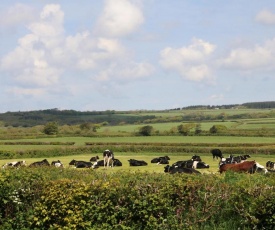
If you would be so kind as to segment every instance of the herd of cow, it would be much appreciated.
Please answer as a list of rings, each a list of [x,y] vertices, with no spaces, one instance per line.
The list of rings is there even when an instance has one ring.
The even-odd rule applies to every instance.
[[[231,155],[227,158],[224,158],[221,150],[217,149],[213,149],[211,152],[213,156],[213,160],[220,159],[219,164],[219,172],[222,173],[228,170],[238,172],[246,172],[250,173],[261,172],[267,173],[268,172],[275,172],[275,162],[268,161],[265,167],[254,161],[249,161],[246,159],[250,158],[250,155],[245,155],[235,156]],[[203,169],[211,167],[202,161],[200,156],[195,155],[190,159],[176,162],[171,165],[169,163],[170,158],[167,156],[152,158],[151,163],[166,165],[163,172],[172,174],[177,173],[198,174],[202,174],[196,169]],[[95,169],[101,166],[105,168],[113,167],[118,166],[122,166],[121,161],[115,158],[112,151],[107,149],[103,153],[103,159],[100,161],[98,156],[90,158],[90,161],[84,161],[72,160],[68,165],[77,168],[91,168]],[[29,167],[49,166],[60,167],[64,167],[60,160],[54,161],[50,164],[46,158],[44,160],[36,162],[30,164]],[[2,166],[2,168],[6,168],[11,167],[17,168],[21,166],[26,166],[26,161],[22,160],[22,161],[9,162]],[[128,161],[130,166],[145,166],[149,164],[143,160],[130,159]]]

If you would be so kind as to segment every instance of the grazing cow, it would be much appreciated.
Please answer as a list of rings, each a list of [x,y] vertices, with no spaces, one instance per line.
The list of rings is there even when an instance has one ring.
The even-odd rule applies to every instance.
[[[173,174],[178,173],[196,174],[201,174],[200,172],[192,168],[191,168],[175,167],[167,165],[164,168],[164,172],[167,173]]]
[[[267,161],[266,164],[266,168],[271,169],[275,169],[275,162]]]
[[[93,157],[92,158],[91,156],[90,161],[95,162],[99,160],[99,157],[97,156]]]
[[[193,155],[191,159],[194,161],[202,161],[200,156],[196,155]]]
[[[130,159],[129,161],[128,159],[130,166],[144,166],[148,165],[145,161],[141,160]]]
[[[213,161],[216,157],[217,160],[218,158],[222,159],[223,157],[222,153],[220,149],[212,149],[211,152],[213,156]]]
[[[5,168],[11,167],[18,168],[21,166],[26,166],[26,161],[24,160],[22,161],[16,161],[7,163],[2,166],[3,170]]]
[[[109,166],[113,167],[115,165],[113,165],[114,163],[113,158],[114,160],[114,155],[112,151],[107,149],[107,151],[106,149],[103,153],[104,167],[104,168],[108,168]]]
[[[151,163],[164,164],[169,164],[169,161],[167,161],[171,159],[167,156],[163,156],[165,157],[158,157],[151,160]]]
[[[219,171],[220,173],[228,171],[228,170],[236,172],[248,172],[254,167],[256,163],[255,160],[253,161],[245,161],[241,163],[231,164],[221,164],[219,168]]]
[[[77,168],[88,168],[92,167],[93,164],[91,162],[83,161],[78,161],[73,159],[69,164],[69,165],[73,165]]]
[[[51,162],[51,166],[60,167],[64,167],[60,160],[56,160],[58,161],[53,161]]]
[[[30,167],[39,167],[46,166],[50,166],[49,161],[48,163],[47,159],[44,159],[44,160],[36,162],[33,162],[33,163],[28,166]]]

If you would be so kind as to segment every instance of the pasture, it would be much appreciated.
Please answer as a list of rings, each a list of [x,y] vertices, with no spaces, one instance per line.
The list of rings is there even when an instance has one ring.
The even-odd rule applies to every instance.
[[[115,158],[120,160],[122,162],[122,166],[118,167],[110,168],[107,170],[100,166],[98,169],[87,169],[90,170],[99,171],[101,172],[106,171],[107,173],[116,172],[134,172],[132,171],[155,173],[164,173],[164,169],[165,165],[158,165],[155,163],[150,163],[153,158],[168,155],[171,159],[169,162],[170,166],[177,161],[184,160],[188,160],[192,158],[192,154],[180,154],[168,153],[166,154],[154,152],[138,153],[120,152],[115,154]],[[69,162],[74,159],[77,160],[89,161],[92,156],[98,155],[101,161],[102,159],[102,152],[97,154],[87,154],[67,156],[55,157],[48,157],[46,158],[50,163],[55,160],[59,160],[63,163],[65,168],[69,168]],[[196,154],[201,156],[202,161],[210,165],[210,169],[197,169],[202,173],[208,174],[211,173],[217,173],[218,169],[218,160],[213,160],[212,156],[209,152],[209,154]],[[264,166],[268,160],[275,162],[275,155],[252,155],[248,160],[254,160]],[[129,159],[143,160],[149,164],[146,166],[139,166],[135,167],[133,166],[129,166]],[[45,159],[45,157],[41,157],[39,158],[25,158],[27,165],[31,164],[31,163]],[[8,159],[0,160],[0,164],[1,166],[8,162],[20,160],[21,159],[14,159],[12,160]],[[74,169],[77,170],[84,170],[82,169]]]

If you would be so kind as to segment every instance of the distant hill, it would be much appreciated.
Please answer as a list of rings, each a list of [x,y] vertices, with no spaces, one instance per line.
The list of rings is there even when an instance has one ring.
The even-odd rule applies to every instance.
[[[0,121],[4,126],[23,127],[30,127],[38,125],[44,125],[48,122],[58,122],[59,125],[74,125],[86,123],[92,123],[96,124],[103,123],[107,123],[111,125],[115,125],[123,123],[130,124],[139,123],[143,123],[144,121],[153,120],[158,116],[154,115],[162,111],[150,111],[151,113],[147,113],[148,111],[116,111],[112,110],[102,111],[91,111],[83,112],[72,110],[68,110],[48,109],[44,110],[21,112],[12,112],[0,113]],[[271,101],[267,102],[253,102],[241,104],[221,105],[212,106],[208,105],[199,105],[173,109],[169,109],[164,111],[174,110],[178,110],[211,109],[229,109],[233,108],[264,109],[275,108],[275,101]]]
[[[215,109],[217,108],[222,109],[239,108],[263,109],[271,108],[275,108],[275,101],[269,101],[265,102],[252,102],[240,104],[219,105],[211,105],[213,106],[207,105],[199,105],[183,107],[182,109]]]

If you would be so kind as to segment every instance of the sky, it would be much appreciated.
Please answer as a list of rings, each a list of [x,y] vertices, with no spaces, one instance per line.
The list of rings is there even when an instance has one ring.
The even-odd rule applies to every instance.
[[[274,0],[195,0],[85,0],[77,1],[57,0],[53,1],[43,0],[2,0],[0,4],[0,77],[1,81],[0,94],[0,113],[52,109],[85,111],[126,110],[158,110],[178,108],[195,105],[223,105],[275,100],[275,7]]]

